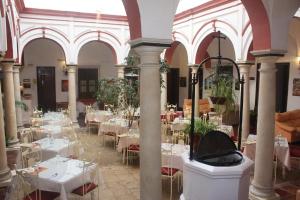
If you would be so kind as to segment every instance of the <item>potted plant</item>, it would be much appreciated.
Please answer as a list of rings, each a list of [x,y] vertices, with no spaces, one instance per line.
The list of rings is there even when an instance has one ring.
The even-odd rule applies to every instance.
[[[202,137],[209,132],[216,129],[218,127],[215,124],[205,119],[197,118],[194,122],[194,150],[198,149],[198,145]],[[191,124],[187,124],[184,130],[185,135],[190,133]]]

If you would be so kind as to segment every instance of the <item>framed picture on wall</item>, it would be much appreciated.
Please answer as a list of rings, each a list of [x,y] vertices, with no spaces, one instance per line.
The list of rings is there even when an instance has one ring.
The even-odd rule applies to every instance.
[[[295,78],[293,81],[293,96],[300,96],[300,78]]]
[[[32,88],[31,87],[31,83],[30,79],[23,79],[23,88],[28,89]]]
[[[61,91],[63,92],[67,92],[68,90],[68,80],[62,80],[61,87]]]

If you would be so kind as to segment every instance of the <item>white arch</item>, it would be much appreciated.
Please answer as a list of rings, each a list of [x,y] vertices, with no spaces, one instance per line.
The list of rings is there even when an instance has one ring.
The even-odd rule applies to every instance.
[[[65,57],[66,63],[69,63],[71,58],[70,51],[70,44],[68,40],[64,36],[53,30],[42,27],[38,27],[25,32],[24,34],[21,34],[20,40],[19,55],[22,55],[24,48],[29,42],[34,40],[36,39],[40,39],[44,38],[52,40],[59,44],[63,50]]]
[[[123,56],[119,59],[123,60],[120,62],[120,64],[125,62],[125,58],[128,56],[131,49],[131,47],[129,43],[127,42],[123,47]]]
[[[195,62],[197,54],[198,47],[199,47],[201,43],[205,38],[205,37],[211,33],[216,31],[220,31],[227,36],[230,40],[233,46],[235,54],[235,58],[238,55],[241,47],[237,44],[239,44],[238,36],[236,32],[228,25],[224,23],[221,23],[217,21],[215,23],[215,29],[211,24],[211,23],[206,24],[197,35],[192,46],[193,51],[192,52],[192,61]]]
[[[112,47],[115,52],[116,56],[116,62],[119,63],[124,62],[120,59],[125,59],[120,55],[122,55],[121,50],[122,49],[120,43],[116,38],[111,35],[100,31],[101,32],[95,31],[90,31],[92,32],[85,33],[78,37],[75,42],[74,45],[74,51],[73,56],[74,56],[72,60],[78,63],[78,56],[81,48],[86,44],[93,41],[100,41],[104,42],[108,44]]]
[[[245,32],[242,39],[243,41],[243,45],[241,50],[242,52],[242,58],[240,58],[244,61],[248,60],[247,59],[248,53],[251,43],[253,40],[252,27],[250,26],[249,25]]]

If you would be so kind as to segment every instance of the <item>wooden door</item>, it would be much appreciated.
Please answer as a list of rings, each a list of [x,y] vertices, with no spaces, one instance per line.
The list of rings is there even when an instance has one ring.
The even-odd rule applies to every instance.
[[[276,77],[276,112],[285,112],[287,108],[288,87],[289,79],[289,72],[290,64],[288,63],[276,63],[276,70],[277,68]],[[260,73],[259,74],[260,66],[260,62],[257,66],[256,88],[255,108],[256,113],[258,108],[259,97]]]
[[[178,107],[179,105],[179,68],[170,68],[170,70],[167,74],[167,102],[170,104],[177,104]]]
[[[55,111],[56,109],[56,98],[55,79],[55,67],[37,67],[37,83],[38,103],[38,108],[43,110],[43,112],[51,111]]]

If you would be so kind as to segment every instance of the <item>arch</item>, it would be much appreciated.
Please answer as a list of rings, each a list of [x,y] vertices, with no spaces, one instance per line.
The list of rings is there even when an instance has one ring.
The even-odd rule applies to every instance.
[[[141,26],[141,22],[139,9],[138,5],[137,0],[122,0],[127,16],[129,25],[130,35],[130,39],[133,40],[141,37],[142,35]]]
[[[190,44],[188,36],[186,36],[186,35],[182,33],[177,31],[173,31],[172,34],[173,41],[177,41],[181,43],[186,49],[190,49],[188,48],[189,46],[189,42]]]
[[[171,64],[173,55],[175,50],[176,50],[177,46],[181,43],[179,41],[175,41],[170,45],[172,46],[166,49],[164,57],[168,64]]]
[[[271,49],[271,36],[270,25],[268,15],[264,6],[263,2],[260,0],[241,0],[248,14],[252,28],[253,36],[253,50],[260,50]]]
[[[9,25],[9,21],[7,15],[6,17],[6,39],[7,47],[6,45],[7,49],[6,47],[5,59],[12,59],[14,58],[13,51],[13,45],[12,34],[11,27]]]
[[[111,49],[114,56],[114,59],[115,63],[120,63],[121,61],[121,44],[117,38],[111,34],[108,34],[104,32],[98,31],[90,31],[80,35],[77,38],[74,45],[74,49],[73,56],[74,56],[72,60],[76,63],[78,63],[78,56],[81,48],[86,44],[93,41],[97,41],[102,42],[106,45]]]
[[[26,44],[23,48],[21,53],[22,53],[20,57],[20,61],[19,59],[18,63],[23,64],[24,64],[24,50],[26,47],[28,45],[33,42],[37,40],[43,40],[41,39],[50,40],[52,42],[54,42],[62,51],[64,55],[64,56],[66,60],[66,55],[64,50],[62,46],[56,41],[52,39],[48,38],[36,38],[32,40],[31,40],[28,42]]]
[[[208,34],[200,44],[197,50],[195,61],[195,64],[198,64],[207,57],[208,53],[207,51],[208,47],[211,43],[213,40],[215,36],[217,36],[218,33],[216,32],[211,32],[213,33]]]
[[[60,31],[54,29],[43,27],[39,27],[35,28],[32,28],[21,33],[20,40],[19,56],[20,55],[22,55],[24,48],[29,42],[36,39],[43,38],[49,39],[55,41],[63,50],[65,56],[66,62],[66,63],[70,63],[71,57],[69,49],[70,49],[70,46],[68,38],[61,33],[60,32]]]
[[[253,39],[252,28],[250,24],[244,31],[244,33],[242,37],[242,42],[243,40],[242,45],[243,43],[241,51],[242,53],[242,57],[241,59],[245,61],[246,60],[247,60],[249,49],[251,44],[253,45]],[[252,49],[251,52],[253,49],[252,47]]]
[[[208,23],[204,26],[201,27],[194,38],[193,49],[192,53],[192,57],[191,59],[196,62],[197,53],[199,48],[201,44],[205,39],[208,36],[212,33],[219,31],[226,35],[226,36],[231,42],[233,46],[234,50],[235,56],[239,55],[240,47],[238,46],[239,44],[238,36],[234,30],[226,24],[222,23],[217,23],[217,20],[216,23],[213,23],[213,26],[209,26],[210,23]]]
[[[253,51],[253,43],[252,41],[248,49],[246,60],[249,61],[255,61],[255,57],[249,52]]]

